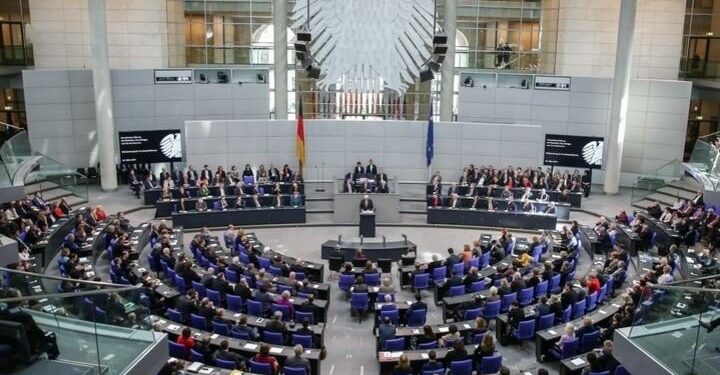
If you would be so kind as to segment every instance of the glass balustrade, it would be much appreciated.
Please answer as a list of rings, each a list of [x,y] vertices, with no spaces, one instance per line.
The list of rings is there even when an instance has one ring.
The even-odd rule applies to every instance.
[[[712,329],[716,324],[720,324],[720,290],[716,289],[717,275],[709,278],[665,286],[656,285],[652,287],[654,294],[653,298],[642,303],[635,313],[632,326],[620,331],[633,343],[654,360],[676,374],[702,374],[707,375],[720,374],[720,329]]]
[[[106,284],[93,285],[51,277],[19,275],[28,280],[32,300],[18,302],[0,298],[0,352],[4,342],[12,347],[29,348],[33,351],[17,350],[13,353],[2,353],[0,362],[5,361],[1,368],[7,369],[9,374],[28,374],[66,366],[69,373],[121,375],[138,366],[149,351],[162,347],[163,353],[168,352],[165,334],[153,331],[151,326],[145,322],[150,313],[140,298],[141,292],[136,286]],[[31,317],[42,331],[54,334],[57,344],[57,356],[52,355],[53,351],[48,343],[52,341],[27,331],[24,337],[12,338],[13,329],[12,320],[20,314]],[[42,350],[48,350],[49,357],[37,354]],[[9,270],[2,269],[7,277]],[[90,296],[83,293],[95,293]]]
[[[657,191],[658,189],[663,188],[663,194],[670,195],[676,197],[680,196],[680,189],[666,184],[671,181],[678,179],[682,175],[683,171],[680,160],[675,159],[663,165],[651,173],[645,174],[637,178],[633,185],[631,200],[632,204],[638,202],[644,199],[649,195]]]

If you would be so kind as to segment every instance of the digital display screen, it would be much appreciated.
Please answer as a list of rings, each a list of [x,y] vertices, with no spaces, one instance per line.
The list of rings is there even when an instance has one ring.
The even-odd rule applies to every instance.
[[[546,134],[545,140],[544,159],[544,165],[554,166],[573,167],[587,169],[598,169],[602,167],[604,147],[604,138],[600,137],[578,136],[574,136],[554,134]]]
[[[180,130],[137,131],[119,132],[119,140],[120,160],[122,164],[135,163],[157,163],[182,161],[182,138]]]

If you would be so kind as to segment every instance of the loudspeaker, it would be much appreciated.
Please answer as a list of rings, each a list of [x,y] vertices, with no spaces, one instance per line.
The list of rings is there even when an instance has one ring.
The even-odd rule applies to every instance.
[[[443,63],[446,56],[446,55],[442,54],[444,55],[433,55],[432,57],[432,61],[437,64],[441,64]]]
[[[294,44],[296,52],[297,51],[304,52],[308,52],[309,50],[309,42],[305,41],[296,41]]]
[[[312,39],[311,34],[310,32],[305,30],[300,30],[302,31],[298,31],[296,35],[296,39],[299,41],[310,42]]]
[[[423,82],[431,81],[434,77],[434,74],[432,70],[428,68],[426,68],[420,71],[420,81]]]
[[[444,31],[439,31],[434,35],[433,40],[433,44],[447,44],[447,41],[448,37],[446,32]]]
[[[443,55],[447,53],[448,48],[447,44],[441,44],[437,45],[434,45],[433,54],[438,55]]]
[[[306,54],[304,52],[296,51],[295,55],[297,60],[301,62],[305,61],[306,57]]]
[[[320,74],[321,72],[320,68],[317,67],[313,65],[309,65],[306,69],[307,74],[309,78],[318,79],[320,78]]]
[[[437,72],[438,72],[440,68],[440,64],[437,63],[431,60],[432,61],[428,61],[427,65],[432,71]]]

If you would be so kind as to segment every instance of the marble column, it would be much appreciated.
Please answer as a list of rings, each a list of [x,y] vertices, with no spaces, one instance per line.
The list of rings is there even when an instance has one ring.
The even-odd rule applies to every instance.
[[[284,0],[273,0],[274,51],[274,84],[275,106],[275,119],[284,120],[288,119],[288,86],[287,41],[287,2]]]
[[[440,121],[453,121],[453,115],[454,78],[455,70],[455,55],[457,12],[457,0],[445,0],[444,5],[443,26],[448,36],[447,43],[448,45],[447,54],[441,68],[442,76],[440,99]]]

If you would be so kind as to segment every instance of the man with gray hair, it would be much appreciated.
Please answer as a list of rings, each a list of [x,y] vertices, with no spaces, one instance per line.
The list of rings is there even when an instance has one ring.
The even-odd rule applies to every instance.
[[[305,374],[310,374],[311,369],[309,361],[301,356],[304,351],[303,345],[297,344],[294,348],[294,356],[287,358],[284,365],[285,368],[289,367],[305,369]]]

